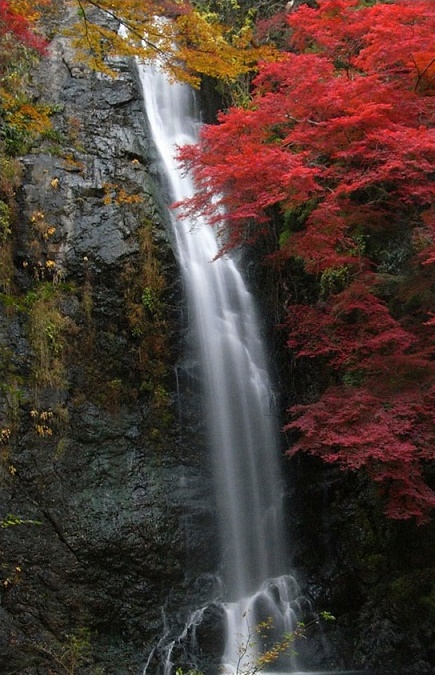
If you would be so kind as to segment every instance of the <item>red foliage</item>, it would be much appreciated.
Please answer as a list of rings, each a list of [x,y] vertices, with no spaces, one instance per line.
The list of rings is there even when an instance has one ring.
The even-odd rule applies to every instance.
[[[435,402],[435,386],[426,391],[415,385],[387,397],[364,388],[330,388],[318,402],[311,405],[293,407],[293,413],[296,419],[286,426],[287,430],[296,429],[303,433],[289,452],[291,456],[301,450],[321,457],[327,462],[337,462],[345,469],[357,470],[364,466],[373,480],[381,484],[388,494],[387,514],[394,518],[408,518],[413,515],[421,523],[426,521],[430,512],[435,506],[435,493],[423,482],[421,463],[435,460],[435,429],[433,423],[433,413]]]
[[[319,289],[311,304],[299,305],[291,296],[287,299],[289,347],[303,358],[322,358],[339,384],[325,393],[317,403],[291,409],[298,418],[287,427],[301,435],[292,451],[305,450],[353,469],[365,466],[375,481],[388,489],[388,513],[396,518],[415,516],[422,521],[435,499],[421,477],[421,460],[433,459],[433,401],[434,357],[433,316],[435,281],[429,272],[435,260],[435,202],[434,63],[435,3],[431,0],[398,1],[362,7],[359,0],[318,0],[317,10],[304,5],[287,17],[292,33],[291,51],[284,53],[279,61],[262,65],[256,78],[251,105],[221,114],[218,125],[204,127],[198,146],[182,149],[180,156],[197,181],[197,193],[180,207],[190,216],[201,212],[223,232],[223,252],[257,238],[272,225],[272,211],[282,211],[281,247],[274,255],[283,265],[290,258],[301,259]],[[381,266],[397,253],[400,260],[387,275]]]
[[[293,46],[302,52],[307,48],[314,47],[335,61],[340,60],[340,67],[344,67],[352,71],[379,73],[384,81],[396,80],[400,87],[404,84],[415,86],[416,70],[415,55],[423,50],[433,50],[434,8],[431,0],[397,0],[393,3],[380,3],[361,9],[359,0],[320,0],[318,10],[314,10],[305,5],[301,6],[299,11],[289,16],[289,23],[293,30]]]
[[[20,43],[37,51],[43,53],[47,43],[43,38],[35,33],[31,22],[24,16],[11,9],[9,0],[0,0],[0,37],[11,33]]]
[[[341,293],[331,296],[327,302],[315,306],[293,305],[289,308],[287,323],[290,336],[287,346],[297,350],[297,355],[301,357],[325,356],[333,368],[356,368],[370,371],[377,366],[380,355],[385,361],[390,354],[397,360],[400,355],[402,364],[410,347],[416,343],[416,337],[404,330],[396,320],[392,318],[386,305],[369,291],[367,285],[359,281],[353,283]]]

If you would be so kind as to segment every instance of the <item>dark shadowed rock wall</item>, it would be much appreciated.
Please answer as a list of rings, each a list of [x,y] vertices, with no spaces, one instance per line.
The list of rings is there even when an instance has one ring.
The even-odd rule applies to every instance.
[[[176,262],[165,225],[165,213],[143,114],[140,92],[132,65],[119,60],[116,81],[85,70],[75,63],[69,42],[54,25],[55,37],[33,81],[34,95],[52,107],[53,130],[23,159],[24,173],[15,227],[14,252],[15,280],[10,292],[2,296],[0,320],[2,464],[0,492],[1,547],[0,673],[141,673],[148,653],[162,634],[164,611],[170,624],[183,623],[186,609],[202,603],[206,583],[201,582],[215,567],[213,508],[193,366],[185,352],[185,314]],[[66,11],[59,19],[65,25]]]
[[[387,519],[384,513],[385,497],[363,471],[347,472],[302,453],[290,459],[284,452],[292,446],[292,437],[282,434],[283,470],[287,479],[287,530],[294,572],[314,612],[328,611],[337,619],[310,626],[305,638],[296,642],[300,670],[309,673],[430,674],[435,672],[435,522],[417,525],[413,519],[406,521]],[[263,259],[273,248],[274,242],[263,241],[263,245],[246,253],[245,268],[271,331],[268,350],[274,365],[282,421],[289,421],[288,406],[315,399],[327,385],[329,374],[320,360],[298,359],[286,348],[285,307],[288,288],[296,288],[300,298],[310,297],[310,280],[296,264],[276,273]],[[429,465],[425,467],[428,484],[435,487],[435,469]],[[313,614],[304,612],[300,618],[307,623],[312,622]]]

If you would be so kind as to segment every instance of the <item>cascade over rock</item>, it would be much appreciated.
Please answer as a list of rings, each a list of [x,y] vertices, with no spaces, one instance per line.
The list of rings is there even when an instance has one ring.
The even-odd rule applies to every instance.
[[[211,596],[209,602],[221,601],[225,612],[226,643],[221,664],[227,674],[256,668],[261,652],[250,637],[263,623],[269,624],[270,643],[279,641],[295,628],[295,607],[298,603],[299,590],[289,570],[286,539],[283,524],[283,487],[281,478],[276,411],[274,396],[260,323],[254,301],[241,271],[239,260],[233,256],[217,257],[219,242],[215,233],[205,220],[179,220],[175,209],[172,218],[176,247],[188,300],[192,343],[198,356],[198,374],[201,381],[207,429],[207,451],[213,471],[220,539],[219,564],[220,596]],[[168,187],[170,201],[177,201],[193,194],[195,189],[191,176],[179,168],[176,157],[177,146],[196,142],[198,122],[194,93],[186,85],[170,82],[158,65],[139,66],[146,110],[152,136],[159,154],[162,178]],[[190,626],[200,627],[206,608],[195,610],[186,622],[186,628],[175,643],[183,643]],[[173,673],[173,640],[166,641],[167,651],[162,673]],[[245,655],[240,655],[244,642],[246,646]]]

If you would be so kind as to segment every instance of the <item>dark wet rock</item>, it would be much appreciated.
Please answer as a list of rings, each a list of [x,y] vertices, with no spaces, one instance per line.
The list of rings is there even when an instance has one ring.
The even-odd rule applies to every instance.
[[[185,333],[178,270],[165,226],[166,219],[160,185],[148,169],[154,161],[133,63],[119,61],[117,81],[90,72],[75,63],[67,38],[55,37],[33,84],[41,99],[56,108],[53,120],[56,133],[23,158],[24,180],[18,197],[20,212],[15,252],[17,289],[14,308],[3,306],[0,315],[0,341],[4,378],[0,408],[1,424],[11,435],[3,453],[0,520],[13,522],[1,530],[0,673],[142,673],[147,657],[163,633],[162,607],[169,606],[167,621],[181,623],[203,598],[194,580],[216,569],[214,509],[197,394],[175,377]],[[167,280],[160,321],[171,346],[153,371],[146,372],[146,349],[131,327],[129,314],[140,302],[134,276],[142,264],[139,233],[144,226],[151,228],[159,269]],[[62,318],[65,341],[55,382],[46,372],[43,383],[34,373],[38,354],[29,335],[30,313],[40,303],[42,313],[55,309]],[[159,335],[150,320],[145,326],[154,342]]]

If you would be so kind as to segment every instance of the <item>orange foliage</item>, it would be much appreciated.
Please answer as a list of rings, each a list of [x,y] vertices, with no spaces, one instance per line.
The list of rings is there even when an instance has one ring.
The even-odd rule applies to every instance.
[[[416,89],[421,93],[427,95],[435,96],[435,51],[422,51],[413,55],[418,73],[418,77],[416,85]]]
[[[43,10],[52,4],[52,0],[9,0],[9,5],[12,11],[25,17],[28,22],[33,23],[39,19]]]
[[[232,80],[253,70],[259,60],[276,58],[275,51],[270,47],[256,45],[251,31],[245,25],[238,31],[219,22],[214,15],[208,15],[196,9],[186,0],[171,1],[167,0],[76,0],[80,10],[80,21],[71,31],[79,60],[109,75],[115,75],[107,60],[117,56],[135,56],[144,61],[158,59],[171,77],[185,81],[197,87],[201,74],[225,80]],[[108,17],[116,20],[116,25],[112,28],[100,21],[94,9],[99,9]],[[127,30],[123,34],[118,32],[119,23]]]

